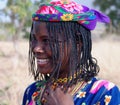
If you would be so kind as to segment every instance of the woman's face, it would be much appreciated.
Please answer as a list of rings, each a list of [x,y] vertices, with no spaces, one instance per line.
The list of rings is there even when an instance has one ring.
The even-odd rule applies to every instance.
[[[33,37],[31,38],[36,38],[31,40],[33,40],[32,42],[32,46],[33,52],[35,56],[37,64],[37,67],[40,73],[44,74],[48,74],[52,72],[54,67],[56,66],[53,62],[52,52],[49,44],[49,35],[48,31],[46,27],[46,23],[44,22],[39,22],[35,21],[33,24],[33,29],[31,33]],[[60,71],[61,75],[66,75],[66,72],[67,74],[69,67],[68,65],[70,49],[70,46],[68,51],[67,48],[67,47],[65,43],[63,55],[61,59],[62,63],[61,68],[60,66]],[[61,41],[63,40],[62,35],[58,35],[61,36],[57,39]],[[60,44],[60,52],[62,51],[62,47]]]

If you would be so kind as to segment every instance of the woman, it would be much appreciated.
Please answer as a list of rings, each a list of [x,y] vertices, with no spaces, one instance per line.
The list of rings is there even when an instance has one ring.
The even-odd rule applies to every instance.
[[[56,1],[49,4],[44,4],[40,6],[40,7],[33,16],[33,22],[30,35],[29,50],[29,66],[30,71],[33,75],[36,81],[27,88],[24,94],[23,101],[23,105],[116,105],[120,104],[120,93],[118,88],[112,83],[105,80],[99,80],[95,78],[99,71],[99,67],[95,58],[92,57],[91,52],[92,46],[91,37],[91,33],[90,31],[94,29],[96,25],[97,21],[109,23],[109,18],[105,15],[95,10],[90,9],[86,7],[71,1],[65,1]]]

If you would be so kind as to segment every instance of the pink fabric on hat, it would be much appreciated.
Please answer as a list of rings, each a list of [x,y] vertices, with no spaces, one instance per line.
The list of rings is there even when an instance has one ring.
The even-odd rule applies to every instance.
[[[41,8],[37,10],[36,13],[39,14],[55,14],[56,13],[57,15],[58,11],[56,9],[51,6],[41,6],[43,7],[39,7]]]
[[[52,4],[55,6],[59,6],[70,12],[75,14],[82,13],[83,13],[83,9],[82,5],[78,4],[74,2],[70,2],[69,4],[63,4],[59,1],[55,2],[55,1],[49,3]],[[42,6],[41,8],[40,6],[40,10],[39,8],[36,13],[39,14],[57,14],[58,12],[56,9],[51,6]]]
[[[50,3],[56,6],[59,6],[65,9],[70,12],[75,14],[82,13],[83,9],[82,5],[76,3],[71,1],[69,4],[63,4],[59,1],[57,1],[53,2],[55,1],[52,2]],[[77,11],[74,11],[75,10]]]

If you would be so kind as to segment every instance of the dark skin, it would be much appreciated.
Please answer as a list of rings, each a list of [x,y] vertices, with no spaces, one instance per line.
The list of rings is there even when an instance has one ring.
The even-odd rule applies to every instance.
[[[46,29],[46,23],[42,22],[34,22],[33,25],[33,29],[31,33],[32,33],[32,34],[35,38],[32,43],[33,51],[35,55],[37,62],[37,66],[40,73],[44,74],[48,74],[52,72],[53,70],[54,65],[50,62],[52,62],[52,53],[48,42],[49,40],[47,27]],[[45,86],[48,88],[46,88],[42,97],[43,98],[47,100],[45,104],[44,102],[43,105],[74,105],[73,99],[71,95],[70,96],[69,91],[71,91],[74,87],[75,86],[70,87],[66,93],[62,90],[62,86],[58,86],[54,91],[51,87],[52,86]],[[62,59],[62,65],[60,69],[60,78],[62,78],[66,77],[67,74],[69,69],[69,64],[70,48],[70,43],[69,46],[65,45],[64,50],[64,54],[61,59]],[[62,41],[64,38],[63,39],[62,35],[58,35],[60,36],[58,40]],[[66,50],[67,48],[68,47],[68,50]],[[48,85],[50,85],[49,83]]]

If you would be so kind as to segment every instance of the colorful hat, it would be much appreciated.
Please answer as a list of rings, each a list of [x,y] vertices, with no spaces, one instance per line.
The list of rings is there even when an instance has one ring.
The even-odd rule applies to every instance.
[[[87,28],[87,29],[92,30],[95,28],[96,24],[99,20],[99,22],[109,23],[110,21],[109,17],[104,14],[93,9],[89,9],[88,7],[78,4],[72,1],[68,2],[62,2],[62,0],[60,1],[53,1],[48,4],[44,4],[40,5],[39,9],[33,14],[32,19],[36,21],[49,21],[53,22],[52,21],[56,22],[63,21],[76,21],[80,24]]]

